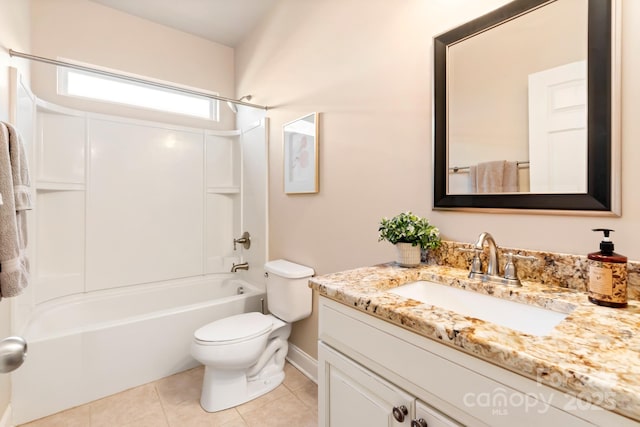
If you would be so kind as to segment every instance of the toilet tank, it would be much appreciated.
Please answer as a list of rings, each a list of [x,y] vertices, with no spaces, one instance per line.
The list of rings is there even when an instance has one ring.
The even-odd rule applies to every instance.
[[[264,267],[266,272],[266,277],[267,303],[270,312],[283,321],[291,323],[309,316],[312,310],[312,291],[308,284],[309,278],[313,276],[314,272],[312,268],[291,262],[286,260],[281,259],[267,262]]]

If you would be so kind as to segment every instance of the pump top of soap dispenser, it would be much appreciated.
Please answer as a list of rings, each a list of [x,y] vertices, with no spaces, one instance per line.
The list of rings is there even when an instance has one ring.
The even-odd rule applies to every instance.
[[[609,236],[610,232],[616,231],[615,230],[602,228],[596,228],[591,231],[598,232],[604,232],[604,237],[600,244],[600,249],[603,255],[612,255],[614,251],[614,243],[610,240]]]

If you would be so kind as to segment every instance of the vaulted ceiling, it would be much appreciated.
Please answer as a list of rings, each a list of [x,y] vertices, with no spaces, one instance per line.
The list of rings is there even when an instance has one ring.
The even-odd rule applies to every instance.
[[[118,10],[219,43],[227,46],[234,47],[251,31],[263,16],[267,13],[277,0],[134,0],[91,0],[93,1]]]

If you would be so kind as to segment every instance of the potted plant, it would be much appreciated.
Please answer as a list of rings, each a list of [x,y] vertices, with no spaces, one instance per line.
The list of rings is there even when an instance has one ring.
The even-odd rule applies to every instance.
[[[440,246],[441,241],[438,228],[430,224],[428,219],[420,217],[409,211],[400,214],[390,219],[385,217],[381,220],[379,228],[379,241],[385,240],[395,245],[398,251],[398,263],[402,266],[415,266],[420,264],[421,249],[427,250],[436,248]]]

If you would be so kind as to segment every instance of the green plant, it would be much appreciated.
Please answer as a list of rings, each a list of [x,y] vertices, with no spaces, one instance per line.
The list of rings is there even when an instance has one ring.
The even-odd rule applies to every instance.
[[[401,242],[410,243],[414,246],[419,246],[423,249],[434,249],[440,246],[441,241],[438,228],[429,224],[428,219],[419,217],[409,211],[400,214],[390,219],[385,217],[381,220],[379,228],[379,241],[386,240],[393,244]]]

